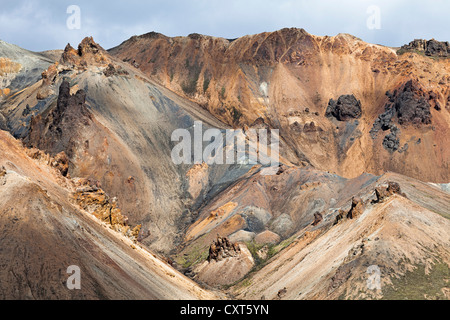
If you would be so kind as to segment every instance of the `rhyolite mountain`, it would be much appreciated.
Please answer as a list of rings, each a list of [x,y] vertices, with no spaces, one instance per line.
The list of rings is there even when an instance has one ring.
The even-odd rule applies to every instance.
[[[172,38],[156,33],[133,37],[108,51],[114,56],[137,67],[154,80],[175,92],[197,103],[216,117],[231,126],[251,126],[260,117],[273,128],[280,129],[280,133],[292,151],[291,161],[297,164],[304,160],[318,169],[333,172],[348,178],[356,177],[365,172],[376,174],[393,171],[424,180],[445,183],[449,181],[449,135],[450,59],[440,58],[449,45],[435,40],[426,42],[417,53],[403,49],[400,56],[393,48],[368,43],[348,34],[321,37],[312,35],[302,29],[288,28],[278,31],[246,36],[231,40],[195,34]],[[394,102],[390,125],[378,129],[378,118],[383,116]],[[390,147],[382,141],[392,132],[390,127],[397,128],[398,147]],[[339,111],[329,113],[330,101],[337,101]],[[354,96],[345,103],[338,103],[347,96]],[[412,81],[415,85],[406,85]]]
[[[196,34],[172,38],[154,32],[132,38],[107,51],[91,38],[86,38],[75,48],[69,44],[61,51],[33,53],[0,41],[0,170],[0,251],[2,266],[0,273],[0,299],[104,299],[108,298],[189,299],[237,298],[242,299],[449,299],[450,230],[450,196],[448,192],[450,150],[450,63],[445,42],[416,40],[398,50],[365,42],[346,33],[331,37],[316,37],[301,29],[291,28],[228,40]],[[264,128],[280,130],[280,165],[270,176],[263,165],[251,165],[242,158],[235,165],[173,164],[171,133],[180,128],[194,132],[194,121],[203,121],[203,130]],[[77,263],[86,274],[86,286],[79,292],[69,292],[65,285],[67,266]],[[378,267],[381,289],[369,289],[370,266]]]

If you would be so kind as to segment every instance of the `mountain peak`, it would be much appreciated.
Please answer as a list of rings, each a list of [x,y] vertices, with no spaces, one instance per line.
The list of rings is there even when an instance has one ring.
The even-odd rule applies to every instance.
[[[100,65],[107,65],[110,61],[105,50],[98,44],[93,40],[93,37],[85,37],[78,46],[78,50],[75,50],[70,44],[67,44],[61,57],[60,63],[65,64],[69,64],[77,66]]]

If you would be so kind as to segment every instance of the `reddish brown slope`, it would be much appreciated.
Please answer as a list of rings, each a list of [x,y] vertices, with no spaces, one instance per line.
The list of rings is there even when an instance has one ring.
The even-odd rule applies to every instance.
[[[156,33],[133,37],[119,46],[110,50],[111,54],[139,68],[151,77],[172,90],[197,102],[218,118],[234,126],[250,125],[260,116],[273,127],[280,129],[282,136],[297,155],[297,160],[307,160],[319,169],[332,171],[347,177],[355,177],[366,171],[376,174],[391,170],[424,180],[446,182],[450,180],[449,171],[450,151],[445,147],[448,143],[450,116],[448,110],[450,71],[450,59],[435,59],[416,54],[408,53],[398,56],[393,49],[366,43],[350,35],[340,34],[334,37],[321,37],[310,35],[302,29],[283,29],[278,31],[242,37],[233,41],[195,34],[185,37],[170,38]],[[383,113],[389,99],[384,93],[396,91],[411,79],[416,80],[426,93],[433,92],[426,100],[430,102],[431,123],[418,126],[407,123],[402,124],[400,142],[402,147],[406,142],[411,148],[402,153],[386,150],[382,143],[389,131],[383,131],[378,139],[373,139],[369,133],[379,115]],[[345,94],[353,94],[361,103],[363,115],[356,121],[339,121],[325,117],[329,99],[336,99]],[[302,130],[312,122],[317,130]],[[415,146],[413,142],[420,138],[423,143]],[[433,109],[437,101],[441,110]]]

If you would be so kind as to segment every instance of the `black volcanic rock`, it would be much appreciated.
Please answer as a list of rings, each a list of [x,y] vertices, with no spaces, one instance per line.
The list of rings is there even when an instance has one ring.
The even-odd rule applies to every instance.
[[[385,112],[379,115],[375,121],[373,127],[370,132],[373,139],[375,138],[377,133],[381,130],[385,131],[390,129],[394,126],[393,121],[394,117],[397,117],[399,124],[404,125],[412,124],[418,126],[431,124],[431,116],[430,107],[431,109],[430,101],[434,101],[435,108],[440,108],[440,107],[436,100],[436,95],[433,93],[425,93],[417,82],[413,80],[410,80],[403,85],[399,90],[395,90],[393,94],[389,92],[386,93],[389,99],[385,106]],[[387,146],[393,146],[391,142],[396,142],[395,134],[384,139]]]
[[[362,113],[361,106],[361,102],[354,97],[354,95],[341,95],[337,101],[330,99],[326,113],[326,117],[334,117],[340,121],[346,121],[352,119],[357,119],[361,117]]]
[[[400,146],[400,140],[395,132],[392,132],[385,136],[385,137],[383,141],[383,145],[385,149],[391,152],[394,152],[398,150]]]
[[[450,45],[448,41],[444,42],[441,42],[434,39],[429,40],[417,39],[408,44],[401,47],[401,51],[416,51],[423,52],[426,56],[441,57],[450,57]]]
[[[406,124],[410,123],[417,124],[430,124],[431,120],[430,105],[428,101],[427,101],[423,92],[416,82],[409,80],[405,85],[403,89],[396,98],[395,102],[395,106],[400,124]]]

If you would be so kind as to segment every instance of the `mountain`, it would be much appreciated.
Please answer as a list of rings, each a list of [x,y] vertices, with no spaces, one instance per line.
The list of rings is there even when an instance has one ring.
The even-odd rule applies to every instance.
[[[196,34],[172,38],[154,32],[134,37],[107,51],[88,36],[75,48],[69,44],[61,51],[34,53],[6,44],[0,58],[7,62],[0,77],[6,91],[0,103],[0,169],[1,255],[5,265],[0,274],[2,298],[33,299],[142,299],[385,299],[408,298],[449,299],[450,230],[449,163],[449,59],[444,55],[445,43],[416,42],[398,49],[370,44],[345,33],[332,37],[316,37],[299,28],[276,31],[229,40]],[[175,163],[171,156],[176,144],[171,135],[178,129],[186,129],[191,137],[216,127],[223,135],[227,129],[240,129],[246,139],[251,139],[251,129],[280,129],[280,165],[274,168],[249,163],[250,151],[232,164]],[[79,265],[88,285],[80,291],[66,291],[67,266]],[[28,81],[8,81],[22,71]],[[366,284],[375,278],[375,287]]]
[[[22,89],[38,81],[41,77],[41,73],[49,67],[54,61],[49,57],[43,54],[29,51],[12,44],[0,40],[0,75],[1,79],[0,86],[0,96],[9,94]]]
[[[58,168],[47,163],[56,161],[44,155],[37,157],[37,153],[25,148],[8,133],[0,131],[0,164],[0,213],[1,243],[0,299],[180,299],[213,299],[217,296],[198,287],[193,281],[189,280],[146,249],[136,244],[129,238],[87,212],[74,200],[73,195],[80,187],[78,182],[63,176]],[[70,265],[77,265],[81,270],[81,282],[82,290],[67,290],[66,285],[69,275],[66,271]],[[96,194],[90,189],[83,188],[83,192],[93,198]]]
[[[192,34],[187,37],[170,38],[156,33],[135,36],[109,51],[114,56],[137,67],[160,84],[197,103],[227,124],[235,126],[252,125],[259,117],[280,133],[294,154],[288,159],[295,163],[306,161],[318,169],[333,172],[348,178],[354,178],[366,171],[378,175],[386,171],[393,171],[428,181],[444,183],[449,181],[448,145],[450,96],[450,67],[448,59],[403,50],[399,56],[393,48],[370,44],[348,34],[321,37],[312,35],[302,29],[288,28],[277,31],[247,36],[232,40]],[[313,131],[304,127],[311,123],[315,124]],[[342,111],[327,112],[334,108]],[[347,115],[340,117],[339,112]]]

